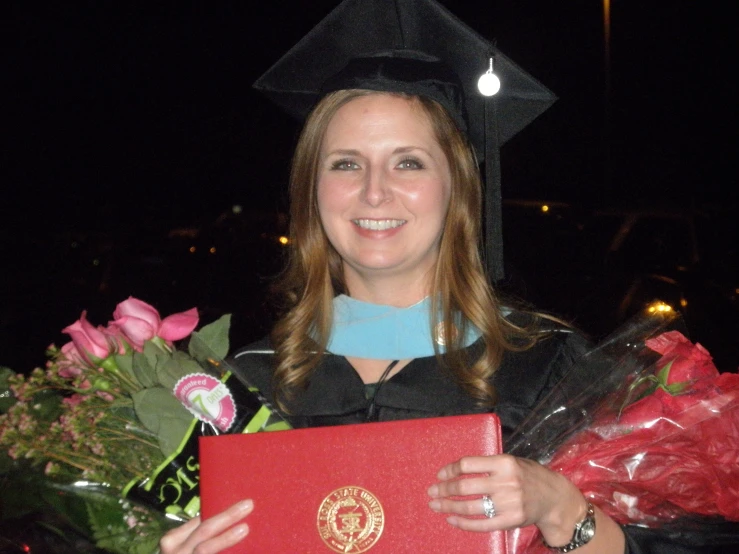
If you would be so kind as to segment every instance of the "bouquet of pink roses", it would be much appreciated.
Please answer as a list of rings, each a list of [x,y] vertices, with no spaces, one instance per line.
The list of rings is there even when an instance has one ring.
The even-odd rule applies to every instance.
[[[4,449],[13,461],[43,468],[44,479],[60,493],[80,498],[88,505],[89,526],[99,547],[116,553],[147,553],[155,551],[160,536],[170,525],[166,519],[184,520],[199,513],[197,442],[198,435],[280,429],[289,427],[257,392],[235,377],[223,359],[228,351],[229,314],[195,331],[199,318],[195,308],[163,318],[154,307],[133,297],[119,303],[108,326],[94,326],[83,312],[79,320],[62,330],[72,339],[60,348],[49,346],[47,366],[35,369],[27,376],[0,369],[0,397],[12,397],[11,406],[0,417],[0,453]],[[175,342],[188,338],[187,349],[175,348]]]
[[[706,349],[689,341],[676,327],[681,322],[677,314],[668,311],[647,314],[634,318],[581,360],[514,435],[509,446],[509,452],[534,458],[566,476],[592,501],[619,523],[658,527],[701,516],[724,521],[739,521],[739,374],[719,373]],[[509,532],[512,553],[549,553],[538,538],[538,530],[533,526]]]

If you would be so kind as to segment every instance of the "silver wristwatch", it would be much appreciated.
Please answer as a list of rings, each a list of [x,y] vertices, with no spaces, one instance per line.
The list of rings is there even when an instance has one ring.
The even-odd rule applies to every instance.
[[[544,542],[545,546],[557,552],[564,553],[570,552],[590,542],[595,535],[596,525],[594,509],[592,503],[588,503],[586,515],[582,521],[576,523],[571,541],[567,544],[563,546],[552,546]]]

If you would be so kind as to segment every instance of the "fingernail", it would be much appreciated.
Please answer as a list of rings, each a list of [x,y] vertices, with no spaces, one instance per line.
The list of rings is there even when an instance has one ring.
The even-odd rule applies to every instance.
[[[433,500],[429,502],[429,506],[433,511],[438,512],[441,510],[441,505],[440,501],[436,500]]]
[[[446,469],[443,469],[439,471],[437,475],[437,478],[441,480],[445,480],[446,478]]]
[[[246,535],[248,531],[248,526],[245,524],[240,524],[232,528],[232,532],[237,536],[242,537]]]
[[[427,491],[429,496],[434,497],[438,496],[438,491],[439,493],[438,486],[436,485],[432,485]]]
[[[239,511],[244,512],[250,511],[253,507],[253,501],[249,499],[239,502],[238,507]]]

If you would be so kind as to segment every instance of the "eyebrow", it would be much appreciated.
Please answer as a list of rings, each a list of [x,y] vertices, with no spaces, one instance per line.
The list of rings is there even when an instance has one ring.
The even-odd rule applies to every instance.
[[[327,153],[326,156],[337,155],[360,156],[360,152],[358,150],[352,149],[338,149]]]
[[[407,146],[405,147],[400,147],[395,149],[393,153],[401,153],[399,154],[410,152],[415,150],[419,150],[428,154],[427,150],[426,149],[419,146]]]
[[[361,151],[354,149],[338,149],[327,153],[327,156],[334,155],[362,156]],[[417,150],[430,154],[425,148],[418,146],[406,146],[402,147],[399,147],[393,150],[393,154],[401,154],[411,152]]]

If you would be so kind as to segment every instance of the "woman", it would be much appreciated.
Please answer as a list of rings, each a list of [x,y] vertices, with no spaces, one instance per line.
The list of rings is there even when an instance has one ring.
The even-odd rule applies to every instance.
[[[297,147],[291,183],[293,257],[282,284],[289,307],[272,334],[276,370],[251,355],[253,347],[235,356],[259,387],[274,396],[295,426],[478,412],[497,408],[505,428],[510,429],[564,371],[581,346],[577,337],[566,333],[540,333],[544,327],[531,318],[527,328],[512,323],[521,314],[504,315],[487,283],[478,255],[481,187],[473,152],[449,113],[435,101],[421,96],[365,90],[340,90],[327,95],[311,114]],[[582,543],[577,552],[624,553],[626,539],[620,527],[596,507],[592,508],[577,488],[565,478],[532,461],[503,455],[488,457],[467,457],[439,467],[438,483],[429,483],[429,509],[448,514],[448,524],[477,533],[536,524],[547,544],[558,547]],[[343,329],[334,324],[334,311],[343,309],[348,297],[350,308],[377,305],[405,309],[425,304],[429,317],[424,336],[440,336],[426,356],[412,358],[403,344],[387,349],[372,357],[352,355],[351,336],[342,344]],[[248,535],[248,523],[239,523],[254,507],[248,500],[202,523],[196,519],[167,534],[161,541],[162,554],[218,552]],[[452,402],[432,398],[405,406],[383,404],[381,398],[406,371],[422,376],[414,381],[420,394],[439,395],[423,379],[432,379]],[[572,535],[576,525],[594,518],[596,532],[590,541]],[[328,375],[340,374],[341,384],[322,386]],[[488,475],[459,481],[454,478],[469,473]],[[344,410],[324,412],[335,402],[344,405]],[[456,495],[477,495],[475,500],[454,500]],[[480,494],[492,501],[481,503]],[[524,379],[526,387],[514,383]]]
[[[480,62],[486,68],[493,48],[433,0],[345,0],[254,84],[291,112],[302,116],[312,106],[295,151],[291,176],[290,259],[279,288],[285,308],[270,337],[235,354],[234,362],[265,395],[272,398],[295,428],[495,411],[501,419],[504,438],[523,420],[588,347],[582,337],[552,320],[499,305],[479,256],[482,189],[476,154],[485,156],[486,171],[494,166],[488,136],[503,142],[544,110],[552,98],[533,78],[514,73],[503,76],[515,91],[493,106],[477,94]],[[482,532],[536,525],[552,551],[605,554],[695,552],[672,541],[666,533],[620,527],[596,506],[591,506],[573,483],[533,461],[502,455],[439,461],[438,481],[428,483],[429,510],[448,514],[448,524],[469,532]],[[243,541],[243,550],[249,552],[248,514],[259,507],[247,499],[202,523],[199,517],[168,533],[160,542],[162,554],[213,553]],[[517,73],[519,69],[508,62],[496,65]],[[459,475],[472,473],[478,476],[455,481]]]

